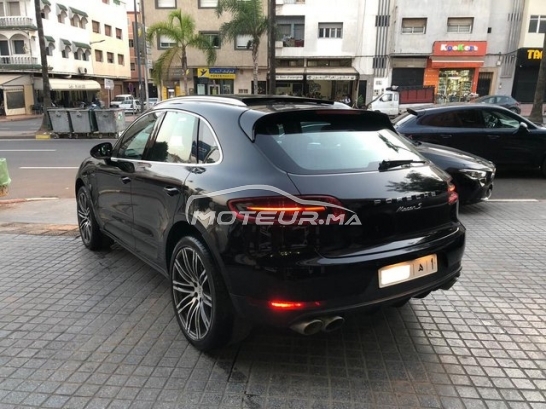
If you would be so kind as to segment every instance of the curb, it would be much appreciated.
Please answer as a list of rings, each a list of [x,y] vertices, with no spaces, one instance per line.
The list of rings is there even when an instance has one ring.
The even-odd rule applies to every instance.
[[[51,134],[47,133],[36,133],[35,135],[35,139],[45,140],[46,139],[51,139]]]
[[[24,223],[17,223],[0,223],[0,234],[14,234],[18,235],[21,234],[47,236],[56,236],[79,237],[79,230],[77,225],[62,225],[46,224]]]

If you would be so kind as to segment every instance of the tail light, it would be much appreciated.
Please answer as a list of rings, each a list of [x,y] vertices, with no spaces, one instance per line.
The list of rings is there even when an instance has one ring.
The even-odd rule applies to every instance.
[[[295,301],[273,300],[268,302],[269,307],[273,310],[283,311],[292,310],[296,310],[311,309],[315,308],[320,307],[321,303],[317,301],[311,302]]]
[[[456,191],[456,188],[454,184],[450,182],[448,182],[448,187],[447,191],[448,195],[448,204],[451,205],[452,205],[458,202],[459,199],[458,194]]]
[[[229,200],[228,205],[229,209],[234,213],[237,219],[252,223],[263,224],[297,225],[308,224],[323,224],[327,221],[330,223],[339,223],[344,221],[346,213],[339,200],[333,197],[325,196],[302,196],[298,197],[294,200],[283,196],[277,197],[263,197]]]

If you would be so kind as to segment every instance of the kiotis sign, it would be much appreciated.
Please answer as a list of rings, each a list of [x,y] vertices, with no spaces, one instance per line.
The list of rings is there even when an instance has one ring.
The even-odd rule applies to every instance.
[[[433,55],[440,56],[481,56],[485,55],[486,51],[487,42],[454,42],[438,41],[434,43],[433,51]]]

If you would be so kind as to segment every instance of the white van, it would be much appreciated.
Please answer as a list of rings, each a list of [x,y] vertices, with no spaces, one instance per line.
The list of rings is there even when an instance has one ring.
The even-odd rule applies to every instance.
[[[140,105],[139,100],[134,98],[133,94],[120,94],[115,96],[115,98],[111,101],[110,106],[112,108],[123,108],[126,112],[130,112],[134,113],[140,111]]]

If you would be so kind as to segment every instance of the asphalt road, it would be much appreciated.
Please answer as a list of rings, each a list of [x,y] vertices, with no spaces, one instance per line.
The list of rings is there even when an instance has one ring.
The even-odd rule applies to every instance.
[[[23,138],[34,137],[36,133],[42,122],[42,117],[38,117],[20,121],[2,121],[0,124],[0,138]]]
[[[88,156],[92,146],[108,139],[56,139],[46,140],[24,139],[8,139],[0,137],[0,157],[6,158],[12,182],[10,189],[9,199],[35,198],[48,197],[71,198],[75,196],[73,189],[74,178],[81,161]],[[546,200],[546,179],[541,177],[539,172],[508,172],[498,171],[491,200]],[[0,123],[0,132],[6,132],[4,127],[9,126],[16,132],[28,131],[30,122],[34,121],[38,127],[40,121],[35,119],[30,121]]]

